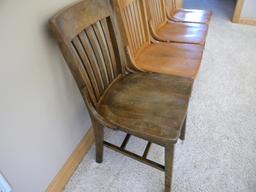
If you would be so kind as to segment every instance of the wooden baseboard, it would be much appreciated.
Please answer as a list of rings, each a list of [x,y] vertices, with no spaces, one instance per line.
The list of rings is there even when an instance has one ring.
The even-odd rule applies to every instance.
[[[91,127],[84,137],[73,153],[71,155],[65,164],[59,172],[55,177],[48,187],[46,191],[49,192],[62,192],[65,186],[84,157],[91,147],[94,142],[94,135],[93,130]]]
[[[243,24],[252,25],[256,26],[256,18],[250,18],[242,17],[241,19],[240,17],[239,23]]]

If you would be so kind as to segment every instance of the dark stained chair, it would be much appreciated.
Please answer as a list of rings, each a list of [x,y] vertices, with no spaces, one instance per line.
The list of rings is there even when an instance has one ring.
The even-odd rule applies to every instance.
[[[193,81],[189,78],[185,78],[174,76],[151,73],[127,73],[125,70],[126,61],[122,45],[119,37],[120,33],[117,28],[114,13],[109,0],[85,0],[63,10],[58,13],[50,20],[49,25],[57,40],[61,50],[87,106],[91,119],[94,130],[96,145],[96,161],[100,164],[103,160],[103,145],[165,172],[165,192],[169,192],[171,187],[174,147],[179,137],[184,140],[185,134],[185,122]],[[108,142],[104,141],[104,127],[122,131],[128,133],[121,146],[116,146]],[[142,156],[137,155],[125,149],[131,135],[147,140],[148,143]],[[159,144],[165,148],[165,166],[159,164],[148,159],[147,156],[151,143]]]
[[[165,0],[144,0],[147,10],[149,22],[150,31],[153,38],[159,41],[166,42],[176,42],[183,43],[200,44],[204,46],[205,44],[206,39],[208,30],[208,25],[204,24],[194,23],[185,23],[169,21],[167,18],[166,13]]]
[[[176,6],[176,0],[165,0],[166,2],[167,17],[172,21],[190,23],[202,23],[209,24],[210,20],[211,20],[212,12],[207,10],[190,9],[178,8]]]
[[[149,29],[147,16],[145,2],[144,0],[113,0],[115,7],[117,13],[118,23],[122,32],[122,40],[127,51],[127,56],[130,61],[128,65],[129,70],[137,70],[147,72],[153,72],[170,75],[174,75],[191,78],[195,79],[199,71],[200,66],[204,48],[204,46],[200,45],[193,44],[171,43],[166,43],[153,40],[150,34]]]

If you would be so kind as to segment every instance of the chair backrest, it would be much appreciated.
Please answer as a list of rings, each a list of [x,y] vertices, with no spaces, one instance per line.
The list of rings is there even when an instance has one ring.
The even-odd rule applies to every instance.
[[[150,22],[151,27],[152,25],[153,30],[158,31],[156,30],[164,24],[165,24],[167,20],[165,7],[164,0],[146,0],[145,3],[147,7],[148,18]]]
[[[118,37],[119,32],[117,30],[115,18],[113,15],[112,7],[109,0],[84,0],[69,7],[61,11],[49,21],[50,27],[57,39],[62,52],[71,70],[80,90],[87,100],[89,99],[94,108],[100,99],[104,92],[114,80],[124,73],[123,60],[123,55],[120,43]]]
[[[171,13],[172,13],[175,8],[176,10],[176,0],[165,0],[165,6],[166,4],[165,8],[166,6],[166,12],[169,17],[171,17]]]
[[[146,14],[145,6],[143,0],[114,0],[116,6],[116,10],[118,14],[119,18],[119,23],[122,23],[122,27],[124,28],[125,34],[122,34],[123,38],[123,40],[126,39],[126,44],[128,44],[130,53],[133,58],[137,58],[136,57],[140,51],[142,49],[150,44],[150,37]]]

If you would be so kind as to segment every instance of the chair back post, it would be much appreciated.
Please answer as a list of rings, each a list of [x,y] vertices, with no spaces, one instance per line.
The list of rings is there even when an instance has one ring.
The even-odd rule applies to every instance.
[[[113,82],[125,73],[124,68],[124,64],[125,60],[122,48],[120,37],[112,7],[111,8],[110,0],[85,0],[68,7],[62,10],[49,20],[49,26],[57,40],[62,53],[69,67],[88,108],[91,117],[98,120],[102,123],[104,123],[104,119],[97,113],[97,106],[104,94]]]

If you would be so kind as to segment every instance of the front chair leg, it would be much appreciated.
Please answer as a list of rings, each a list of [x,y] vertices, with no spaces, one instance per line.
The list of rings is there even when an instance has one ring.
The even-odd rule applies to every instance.
[[[165,146],[165,192],[171,192],[172,182],[173,163],[174,153],[174,144],[167,144],[169,145]]]
[[[183,123],[181,132],[180,137],[181,140],[185,140],[186,131],[186,127],[187,117],[186,117]]]
[[[103,159],[103,149],[104,133],[104,127],[100,124],[97,122],[93,122],[93,126],[95,139],[96,151],[96,162],[98,163],[102,163]]]

